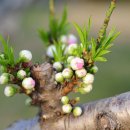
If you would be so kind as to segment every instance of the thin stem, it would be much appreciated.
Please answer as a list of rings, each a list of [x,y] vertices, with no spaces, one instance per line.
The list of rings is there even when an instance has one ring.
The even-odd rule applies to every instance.
[[[111,16],[116,6],[116,0],[112,0],[109,8],[106,13],[106,16],[103,24],[100,30],[99,31],[99,32],[97,40],[97,44],[99,45],[102,39],[106,32],[106,30],[108,26],[110,19]]]
[[[50,0],[49,2],[50,14],[52,16],[54,16],[55,12],[54,4],[54,0]]]

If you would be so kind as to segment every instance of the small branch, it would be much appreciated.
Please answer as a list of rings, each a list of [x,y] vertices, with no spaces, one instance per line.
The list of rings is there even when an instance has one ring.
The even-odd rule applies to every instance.
[[[102,26],[99,32],[97,40],[97,44],[99,45],[102,39],[106,32],[106,30],[108,26],[110,19],[111,16],[116,6],[116,0],[112,0],[109,8],[106,13],[106,17]]]
[[[54,16],[55,12],[54,4],[54,0],[50,0],[49,3],[50,15],[50,16]]]

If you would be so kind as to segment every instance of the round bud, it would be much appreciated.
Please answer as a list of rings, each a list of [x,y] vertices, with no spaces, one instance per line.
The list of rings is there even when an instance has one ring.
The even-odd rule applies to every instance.
[[[92,84],[94,81],[94,75],[93,75],[89,73],[88,72],[84,78],[83,77],[83,82],[86,84]]]
[[[72,109],[72,106],[70,104],[66,104],[62,106],[62,108],[63,112],[67,114],[71,113]]]
[[[86,94],[92,91],[93,86],[92,85],[92,84],[87,85],[85,84],[84,83],[83,87],[79,88],[79,92],[82,94]]]
[[[76,44],[70,44],[67,48],[67,53],[70,55],[75,55],[76,50],[77,52],[78,45]]]
[[[72,69],[74,70],[78,70],[83,68],[84,64],[84,60],[78,57],[77,57],[73,59],[72,60],[70,64]]]
[[[57,72],[58,70],[58,72],[62,70],[63,67],[61,63],[60,62],[57,62],[53,63],[53,67]]]
[[[61,102],[64,104],[68,104],[69,100],[68,96],[64,96],[61,98]]]
[[[76,117],[81,116],[82,112],[82,108],[80,107],[75,107],[73,110],[73,115]]]
[[[98,72],[98,67],[96,65],[94,66],[90,69],[90,72],[95,74],[96,73]]]
[[[28,50],[22,50],[21,52],[20,50],[19,56],[20,60],[24,62],[28,62],[32,60],[32,53]]]
[[[26,72],[23,70],[19,70],[17,73],[17,78],[21,80],[25,78],[26,76]]]
[[[77,43],[77,39],[75,35],[71,34],[69,35],[68,36],[68,44],[76,44]]]
[[[75,72],[78,78],[83,78],[87,73],[87,71],[83,68],[84,69],[76,70],[76,72]]]
[[[10,97],[15,95],[17,91],[18,90],[14,87],[10,86],[6,86],[4,90],[4,92],[5,96]]]
[[[54,57],[53,52],[56,52],[56,48],[55,45],[50,45],[47,50],[46,54],[48,57],[53,58]]]
[[[26,89],[30,89],[28,90],[33,89],[34,89],[35,85],[35,82],[31,77],[27,77],[29,78],[25,78],[22,82],[22,86]]]
[[[71,62],[73,58],[74,60],[74,56],[69,56],[67,59],[67,63],[70,64]]]
[[[60,83],[64,82],[64,78],[61,72],[57,73],[55,76],[55,80]]]
[[[3,73],[0,77],[0,84],[3,84],[1,85],[6,84],[9,82],[9,74],[7,73]]]
[[[70,79],[73,75],[73,71],[69,68],[65,68],[62,73],[63,77],[66,79]]]
[[[25,105],[30,106],[32,102],[32,99],[31,98],[27,98],[25,101]]]
[[[67,36],[66,35],[62,35],[60,38],[60,40],[63,44],[67,44]]]
[[[0,54],[0,58],[3,59],[5,59],[5,54]]]

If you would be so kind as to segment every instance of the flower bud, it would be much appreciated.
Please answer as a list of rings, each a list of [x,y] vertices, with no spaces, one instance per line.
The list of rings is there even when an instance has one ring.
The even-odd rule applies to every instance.
[[[71,113],[72,109],[72,106],[70,104],[66,104],[62,106],[62,108],[63,112],[67,114]]]
[[[70,44],[67,48],[67,53],[70,55],[75,55],[76,50],[77,52],[78,45],[76,44]]]
[[[77,43],[77,39],[75,35],[71,34],[69,35],[68,36],[68,44],[76,44]]]
[[[19,70],[17,73],[17,78],[21,80],[25,78],[26,76],[26,72],[23,70]]]
[[[94,81],[94,75],[93,75],[89,73],[87,73],[87,75],[83,78],[83,82],[86,84],[92,84]]]
[[[83,68],[84,69],[76,70],[76,72],[75,72],[78,78],[83,78],[87,73],[87,71]]]
[[[6,84],[9,82],[9,74],[7,73],[3,73],[0,77],[0,84],[3,84],[1,85]]]
[[[35,85],[35,82],[31,77],[27,77],[29,78],[25,78],[22,82],[22,86],[26,89],[30,89],[28,90],[33,89],[34,89]]]
[[[76,117],[81,116],[82,112],[82,108],[80,107],[75,107],[73,110],[73,115]]]
[[[61,98],[61,102],[64,104],[68,104],[69,100],[68,96],[64,96]]]
[[[62,35],[60,38],[61,43],[66,44],[67,44],[67,36],[66,35]]]
[[[95,74],[96,73],[98,72],[98,67],[96,65],[94,66],[90,69],[90,72]]]
[[[73,58],[74,60],[74,56],[69,56],[67,59],[67,63],[70,64],[71,62]]]
[[[25,101],[25,105],[30,106],[32,102],[32,99],[31,98],[27,98]]]
[[[84,60],[78,57],[77,57],[73,59],[72,60],[70,64],[72,69],[74,70],[78,70],[83,68],[84,64]]]
[[[65,68],[62,73],[63,77],[66,79],[70,79],[73,75],[73,71],[69,68]]]
[[[0,66],[0,72],[2,73],[7,72],[7,70],[6,66]]]
[[[21,52],[20,50],[19,56],[21,61],[26,62],[28,62],[32,60],[32,53],[28,50],[22,50]]]
[[[86,94],[90,92],[91,92],[93,87],[92,88],[92,84],[87,85],[85,84],[84,83],[83,87],[79,88],[79,92],[82,94]]]
[[[61,72],[57,73],[55,76],[55,80],[60,83],[64,82],[64,78]]]
[[[48,48],[46,53],[48,57],[53,58],[54,57],[53,52],[56,52],[56,48],[55,45],[50,45]]]
[[[3,59],[5,59],[5,54],[0,54],[0,58]]]
[[[53,64],[53,68],[57,71],[58,71],[58,72],[62,70],[63,67],[61,63],[60,62],[56,62]]]
[[[11,86],[7,86],[6,88],[5,86],[4,92],[5,96],[10,97],[15,95],[17,91],[17,89],[16,88]]]

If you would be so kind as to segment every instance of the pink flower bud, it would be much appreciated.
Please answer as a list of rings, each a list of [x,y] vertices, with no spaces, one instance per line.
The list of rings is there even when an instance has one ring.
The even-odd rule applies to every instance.
[[[33,89],[35,86],[35,82],[30,76],[29,78],[25,78],[22,83],[22,86],[26,89]]]
[[[73,70],[78,70],[83,68],[84,64],[84,60],[78,57],[77,57],[73,59],[72,60],[70,64]]]
[[[68,37],[68,44],[76,44],[77,43],[77,39],[76,36],[75,36],[72,34],[71,33]]]

